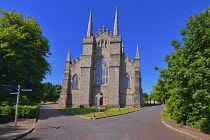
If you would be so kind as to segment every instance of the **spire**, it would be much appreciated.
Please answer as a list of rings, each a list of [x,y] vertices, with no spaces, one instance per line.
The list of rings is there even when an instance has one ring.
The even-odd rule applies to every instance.
[[[138,44],[137,45],[136,51],[136,55],[135,59],[141,59],[139,57]]]
[[[71,57],[70,50],[69,48],[67,57],[66,61],[71,61]]]
[[[118,9],[116,8],[115,18],[114,25],[114,34],[112,35],[119,35],[119,31],[118,22]]]
[[[90,15],[88,24],[87,37],[89,37],[93,36],[93,32],[92,23],[92,11],[90,9]]]

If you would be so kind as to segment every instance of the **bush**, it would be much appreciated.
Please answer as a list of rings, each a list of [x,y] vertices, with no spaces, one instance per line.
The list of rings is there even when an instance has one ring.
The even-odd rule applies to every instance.
[[[4,114],[11,115],[12,113],[12,106],[0,106],[0,114]]]
[[[199,128],[204,131],[209,131],[210,133],[210,127],[209,123],[210,125],[210,120],[206,118],[200,118],[202,119],[198,121]]]
[[[0,115],[1,113],[0,118],[0,122],[3,123],[9,122],[10,120],[14,115],[14,111],[12,106],[0,106]]]
[[[38,106],[30,106],[24,105],[26,106],[19,106],[19,108],[18,113],[19,111],[19,116],[31,118],[35,118],[38,112],[39,108]]]
[[[18,108],[18,115],[22,117],[35,118],[39,110],[39,106],[26,106],[28,105],[23,106],[19,105]],[[15,114],[16,106],[1,106],[0,109],[0,114],[6,114],[7,117],[12,118],[16,115]]]

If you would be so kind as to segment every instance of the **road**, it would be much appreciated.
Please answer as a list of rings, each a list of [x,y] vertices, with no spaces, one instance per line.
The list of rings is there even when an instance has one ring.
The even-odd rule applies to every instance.
[[[131,113],[113,117],[97,120],[92,120],[84,119],[69,115],[53,108],[54,104],[49,105],[42,105],[40,110],[39,119],[35,130],[24,137],[23,140],[185,140],[189,139],[180,134],[175,132],[163,125],[160,119],[160,113],[163,108],[162,105],[155,106],[151,106],[145,109]]]

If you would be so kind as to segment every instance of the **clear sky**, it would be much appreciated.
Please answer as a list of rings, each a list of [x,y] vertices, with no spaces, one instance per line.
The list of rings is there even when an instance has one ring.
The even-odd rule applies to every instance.
[[[52,67],[52,74],[46,76],[46,79],[42,82],[50,82],[54,84],[62,84],[64,66],[68,50],[70,47],[72,58],[73,60],[82,53],[82,39],[86,34],[90,9],[92,9],[93,19],[93,31],[96,32],[104,26],[111,31],[113,31],[115,10],[118,6],[119,22],[119,31],[122,36],[125,49],[125,53],[129,56],[134,58],[135,56],[136,45],[138,44],[140,53],[143,91],[145,92],[149,92],[157,81],[159,72],[154,70],[155,65],[161,68],[166,68],[166,64],[164,60],[165,55],[170,53],[173,49],[170,45],[170,41],[173,39],[181,40],[182,38],[179,34],[180,29],[185,27],[185,24],[190,15],[193,15],[202,11],[210,6],[210,0],[0,0],[0,6],[4,10],[9,11],[14,10],[23,14],[24,16],[31,15],[35,18],[43,29],[43,34],[49,41],[50,48],[52,55],[47,59]]]

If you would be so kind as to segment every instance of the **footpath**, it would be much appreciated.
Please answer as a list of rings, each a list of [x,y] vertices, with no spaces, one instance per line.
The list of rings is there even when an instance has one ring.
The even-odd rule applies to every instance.
[[[186,126],[184,125],[178,124],[175,122],[171,120],[165,120],[167,121],[162,121],[162,123],[166,125],[169,128],[179,133],[187,136],[194,140],[210,140],[210,133],[201,132],[201,130],[189,127],[190,126]]]
[[[18,119],[16,128],[15,126],[15,122],[11,122],[4,124],[0,124],[0,140],[10,140],[17,139],[21,137],[22,137],[28,133],[30,133],[35,128],[36,124],[36,119]]]
[[[36,125],[36,119],[19,119],[17,123],[17,127],[14,126],[14,122],[10,122],[5,124],[0,124],[0,140],[5,140],[22,139],[20,138],[26,135],[26,134],[31,132],[35,129]],[[172,121],[166,120],[168,121],[162,121],[168,128],[173,130],[184,135],[185,135],[191,139],[196,140],[210,140],[210,134],[206,134],[197,129],[193,129],[193,128],[187,126],[183,126]]]

